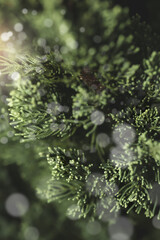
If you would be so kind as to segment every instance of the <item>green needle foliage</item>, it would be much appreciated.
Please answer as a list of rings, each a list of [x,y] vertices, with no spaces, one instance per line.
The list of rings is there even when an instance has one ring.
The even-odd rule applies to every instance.
[[[159,193],[160,185],[160,150],[159,146],[160,124],[159,94],[160,90],[159,78],[160,52],[159,37],[152,33],[151,28],[141,21],[139,17],[129,18],[128,9],[124,9],[110,1],[72,1],[61,1],[61,5],[71,13],[64,16],[64,22],[59,26],[60,32],[56,29],[57,37],[64,40],[59,42],[59,46],[55,45],[48,54],[44,55],[41,48],[39,56],[28,55],[22,58],[15,59],[15,67],[14,74],[19,72],[19,78],[10,94],[9,103],[9,108],[11,125],[15,128],[16,135],[20,136],[22,142],[31,141],[35,142],[41,139],[48,141],[55,140],[55,145],[48,144],[48,149],[42,150],[40,155],[46,158],[50,167],[50,179],[44,188],[36,190],[50,202],[54,200],[73,200],[76,206],[68,212],[74,216],[97,218],[102,219],[109,214],[109,219],[122,208],[128,213],[132,210],[138,214],[142,211],[149,218],[157,215],[160,220],[160,197]],[[6,62],[4,71],[10,67],[10,62]],[[79,13],[75,18],[74,12]],[[74,24],[70,21],[76,19]]]

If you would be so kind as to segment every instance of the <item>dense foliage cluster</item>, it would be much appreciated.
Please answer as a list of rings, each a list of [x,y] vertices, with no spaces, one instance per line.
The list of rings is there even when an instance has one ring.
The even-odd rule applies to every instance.
[[[82,216],[86,216],[91,211],[92,215],[96,215],[96,207],[99,201],[111,196],[115,202],[113,209],[118,211],[120,207],[127,208],[128,213],[133,208],[138,214],[143,209],[146,216],[153,217],[159,210],[157,203],[159,196],[153,197],[151,193],[155,185],[159,187],[159,163],[158,150],[159,124],[160,118],[157,106],[159,99],[159,52],[158,37],[153,35],[151,29],[140,21],[138,17],[129,20],[128,10],[111,4],[107,2],[93,2],[87,1],[82,5],[76,1],[73,6],[80,9],[86,7],[83,12],[78,18],[80,26],[84,27],[79,34],[73,27],[72,38],[72,44],[68,39],[60,47],[60,51],[57,50],[46,55],[32,60],[27,56],[19,66],[20,75],[16,87],[12,92],[9,101],[11,123],[18,131],[18,135],[22,136],[22,141],[37,140],[55,135],[57,137],[56,144],[61,147],[61,139],[68,142],[68,148],[64,149],[53,146],[53,151],[49,150],[50,154],[46,155],[51,166],[52,176],[46,196],[49,200],[66,197],[75,199]],[[89,7],[91,13],[95,16],[95,20],[86,14]],[[96,22],[98,22],[98,28],[95,28]],[[67,32],[66,26],[62,31]],[[83,157],[86,151],[85,158],[81,157],[80,151]],[[87,183],[88,178],[90,192]]]
[[[70,206],[67,211],[67,216],[74,220],[82,218],[92,220],[112,223],[120,214],[129,215],[140,214],[150,218],[156,217],[156,221],[160,220],[160,115],[159,103],[160,99],[160,69],[160,37],[153,33],[152,29],[137,16],[131,17],[128,8],[117,5],[116,1],[83,1],[69,0],[53,1],[48,0],[38,3],[29,1],[29,8],[38,6],[38,15],[34,9],[27,16],[28,9],[22,9],[24,26],[28,26],[29,34],[34,34],[33,49],[21,51],[15,56],[15,52],[3,51],[0,58],[0,69],[5,78],[8,74],[8,90],[2,83],[2,90],[0,104],[0,149],[3,149],[1,157],[4,166],[8,166],[9,172],[16,172],[9,178],[13,179],[17,173],[15,163],[22,173],[16,180],[30,182],[33,188],[26,187],[28,196],[32,196],[31,199],[33,211],[37,211],[36,219],[37,225],[44,206],[47,210],[47,216],[49,225],[53,215],[49,212],[50,206],[55,214],[54,222],[60,211],[55,208],[58,201],[65,205]],[[32,217],[28,214],[24,220],[22,228],[30,222]],[[66,226],[65,219],[58,216],[59,226]],[[18,40],[16,44],[22,45],[22,34],[17,33]],[[62,237],[58,230],[54,237]],[[35,204],[36,198],[42,199],[39,203]],[[46,239],[52,239],[52,235],[47,237],[42,234]],[[5,169],[3,179],[8,174]],[[9,146],[10,151],[6,151]]]

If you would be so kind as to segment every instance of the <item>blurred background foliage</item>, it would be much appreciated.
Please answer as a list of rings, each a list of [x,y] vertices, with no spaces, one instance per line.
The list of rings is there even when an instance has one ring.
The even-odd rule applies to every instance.
[[[50,170],[45,159],[39,158],[38,154],[45,146],[45,144],[51,144],[56,143],[56,138],[49,139],[48,142],[41,140],[35,143],[19,143],[19,137],[14,137],[14,131],[9,124],[7,109],[7,99],[10,89],[11,78],[6,75],[0,78],[0,175],[0,239],[3,240],[59,240],[68,239],[85,240],[96,239],[105,240],[110,239],[108,231],[108,223],[99,221],[92,224],[86,220],[77,220],[68,218],[66,212],[70,204],[69,202],[61,204],[55,202],[48,204],[35,193],[35,188],[44,183],[47,179],[48,173]],[[7,52],[4,51],[6,46],[11,48],[15,47],[18,52],[19,48],[26,50],[27,48],[31,52],[38,48],[44,54],[50,51],[51,47],[55,52],[59,45],[64,46],[66,38],[72,39],[72,31],[68,33],[65,29],[73,28],[78,35],[79,28],[76,32],[77,22],[76,24],[77,15],[82,13],[74,10],[72,0],[0,0],[0,24],[1,46],[1,56],[7,56]],[[156,0],[140,0],[142,1],[115,0],[116,3],[129,7],[131,16],[138,13],[144,21],[148,23],[156,33],[160,34],[160,28],[159,24],[160,20],[160,1]],[[158,240],[160,236],[160,230],[156,229],[152,224],[152,220],[148,219],[141,215],[137,216],[132,213],[129,217],[131,218],[134,226],[134,232],[131,239],[151,240],[150,239]],[[27,213],[20,217],[15,217],[10,215],[6,210],[6,200],[12,193],[20,193],[26,196],[29,202],[29,207]],[[10,44],[5,39],[5,35],[1,35],[12,31]],[[17,23],[21,23],[22,31],[20,31],[15,27]],[[85,7],[85,1],[81,1],[81,12]],[[60,34],[63,30],[64,34]],[[94,231],[95,228],[99,230]]]

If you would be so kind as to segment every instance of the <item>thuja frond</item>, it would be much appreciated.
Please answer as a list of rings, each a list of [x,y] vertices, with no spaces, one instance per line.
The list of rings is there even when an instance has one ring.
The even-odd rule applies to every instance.
[[[33,68],[25,67],[25,74],[19,84],[19,87],[11,92],[12,97],[9,101],[9,105],[11,108],[11,114],[10,112],[12,122],[11,123],[14,127],[23,132],[24,133],[19,134],[25,139],[36,139],[44,138],[50,135],[54,135],[55,134],[62,137],[67,134],[71,133],[71,123],[65,122],[65,119],[70,116],[70,100],[65,97],[62,91],[67,91],[71,93],[73,90],[68,89],[65,85],[60,83],[56,86],[53,80],[58,81],[62,74],[64,74],[63,77],[67,76],[67,73],[62,73],[60,69],[53,65],[53,71],[49,69],[52,65],[45,64],[39,68],[36,64],[36,69],[32,62],[30,62]],[[62,94],[58,96],[57,94],[58,90],[62,92]],[[50,73],[50,77],[47,73],[47,68]],[[16,108],[12,108],[15,104]],[[41,75],[42,71],[45,74]],[[25,61],[25,66],[27,63]]]
[[[150,59],[144,59],[144,64],[143,62],[144,68],[144,77],[143,88],[146,92],[147,96],[151,99],[152,99],[152,105],[158,101],[160,100],[159,96],[160,90],[159,82],[160,76],[160,72],[159,68],[160,64],[160,52],[155,52],[154,50],[149,58]]]
[[[49,154],[47,154],[47,159],[50,166],[51,166],[52,176],[51,180],[48,182],[48,186],[47,190],[38,189],[38,193],[44,196],[50,201],[55,200],[61,200],[66,199],[70,200],[75,201],[77,205],[80,212],[81,217],[85,217],[89,214],[93,218],[98,214],[100,220],[106,212],[110,210],[109,209],[113,208],[113,211],[118,211],[118,204],[113,205],[114,200],[115,202],[114,196],[117,192],[117,186],[113,182],[111,183],[106,180],[103,174],[99,173],[93,172],[94,164],[89,163],[85,156],[83,152],[75,149],[71,149],[67,150],[58,148],[49,149]],[[106,202],[103,202],[104,198],[106,198]]]
[[[94,91],[95,90],[88,92],[84,87],[78,86],[78,88],[76,90],[76,94],[77,95],[73,96],[73,117],[76,119],[84,119],[84,117],[88,117],[96,108],[103,109],[104,106],[106,105],[107,97],[109,98],[109,96],[106,96],[106,92],[104,91],[100,92],[99,94]]]
[[[20,67],[18,63],[16,61],[9,59],[6,57],[0,56],[0,62],[1,70],[1,74],[10,74],[12,72],[19,71]]]
[[[64,178],[68,182],[76,180],[81,181],[85,180],[86,177],[90,172],[89,168],[90,169],[92,165],[92,164],[88,166],[85,166],[85,157],[83,152],[75,149],[70,149],[67,151],[64,150],[60,148],[55,148],[52,150],[53,149],[49,149],[49,153],[47,156],[48,163],[51,165],[53,169],[52,174],[53,178],[54,178],[57,180]]]
[[[131,125],[137,132],[139,135],[143,133],[148,129],[148,133],[147,133],[150,137],[155,138],[159,132],[160,128],[159,127],[160,117],[156,106],[152,106],[152,108],[151,108],[146,104],[145,108],[144,110],[144,105],[141,106],[142,102],[140,104],[131,108],[129,107],[128,106],[124,112],[124,109],[123,109],[119,112],[115,114],[110,114],[110,115],[114,122],[115,120],[115,125],[117,125],[121,123],[127,123]]]
[[[8,48],[7,45],[4,45],[4,46],[0,48],[1,53],[0,58],[0,68],[1,74],[7,74],[9,75],[13,73],[14,72],[21,72],[22,68],[24,71],[24,67],[27,67],[29,62],[30,62],[30,66],[36,63],[37,63],[37,59],[35,55],[34,57],[27,53],[25,49],[24,52],[21,48],[21,50],[13,48]],[[27,60],[28,58],[28,62]]]

